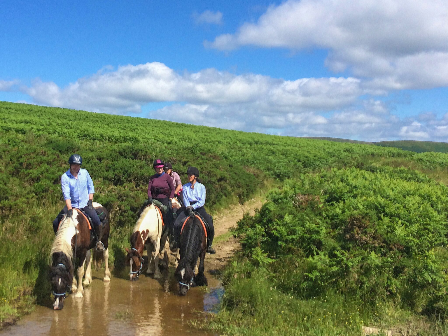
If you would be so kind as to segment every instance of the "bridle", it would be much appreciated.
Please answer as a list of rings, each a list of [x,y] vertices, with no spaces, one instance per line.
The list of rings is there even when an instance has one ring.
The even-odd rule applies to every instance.
[[[187,284],[180,281],[179,282],[178,281],[179,285],[185,286],[187,287],[187,291],[188,290],[191,288],[189,287],[193,285],[193,277],[190,282],[190,283]]]
[[[132,271],[132,267],[131,266],[130,273],[131,274],[136,274],[136,277],[137,279],[142,272],[143,262],[144,261],[143,257],[140,257],[140,255],[137,249],[133,248],[130,249],[136,252],[138,257],[139,257],[141,263],[140,266],[139,270],[135,271],[136,272]]]
[[[69,290],[67,290],[63,293],[57,293],[53,291],[52,293],[55,297],[59,298],[60,297],[64,297],[65,299],[67,292],[71,290],[71,286],[69,285],[68,284],[66,288]],[[63,268],[66,269],[66,266],[64,264],[60,263],[55,267],[59,268]]]

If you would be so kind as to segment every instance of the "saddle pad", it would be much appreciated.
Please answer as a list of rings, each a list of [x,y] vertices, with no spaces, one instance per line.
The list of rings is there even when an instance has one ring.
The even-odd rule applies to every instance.
[[[89,219],[87,217],[80,209],[76,208],[75,209],[84,217],[88,224],[89,230],[92,230],[91,224]]]
[[[161,209],[157,206],[154,207],[157,209],[162,220],[162,226],[164,226],[165,225],[163,219],[163,215]]]
[[[89,220],[85,214],[79,209],[77,208],[72,208],[76,210],[84,217],[88,224],[89,230],[92,230],[91,224]],[[60,225],[62,222],[67,216],[68,215],[64,215],[64,216],[60,222],[59,221],[58,227],[58,231],[60,226]]]
[[[199,219],[200,223],[201,223],[205,233],[205,237],[207,238],[207,232],[205,224],[200,216],[199,216],[195,214],[195,217]],[[181,234],[183,230],[185,225],[189,218],[188,216],[187,216],[182,225],[181,232]]]

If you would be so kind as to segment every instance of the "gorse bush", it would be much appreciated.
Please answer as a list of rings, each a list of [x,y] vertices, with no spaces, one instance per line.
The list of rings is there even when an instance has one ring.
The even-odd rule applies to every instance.
[[[247,216],[239,222],[236,232],[242,239],[245,255],[255,264],[267,267],[272,273],[272,280],[276,287],[285,292],[291,292],[303,298],[325,295],[329,290],[362,299],[367,304],[374,306],[380,302],[391,300],[399,306],[411,309],[416,312],[435,313],[445,316],[448,308],[444,299],[448,284],[446,274],[448,267],[446,256],[447,232],[448,188],[418,173],[404,169],[369,169],[373,171],[350,168],[341,170],[334,169],[315,174],[303,174],[295,181],[288,181],[282,189],[272,191],[267,202],[254,217]]]

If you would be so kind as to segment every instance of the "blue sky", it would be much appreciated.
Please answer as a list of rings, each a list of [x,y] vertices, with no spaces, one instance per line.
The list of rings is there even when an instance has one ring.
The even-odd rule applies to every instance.
[[[246,131],[292,136],[333,137],[367,141],[400,140],[448,141],[448,2],[441,0],[426,2],[419,0],[359,0],[355,2],[343,0],[233,1],[161,1],[157,0],[103,1],[3,0],[0,15],[0,100],[166,120]]]

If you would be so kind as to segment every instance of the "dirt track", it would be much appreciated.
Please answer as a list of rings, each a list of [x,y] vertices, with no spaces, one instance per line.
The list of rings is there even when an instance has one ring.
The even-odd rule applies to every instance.
[[[215,242],[213,245],[216,251],[215,255],[207,254],[205,261],[205,268],[207,273],[214,274],[224,267],[234,253],[240,246],[238,241],[232,236],[228,234],[230,228],[235,227],[237,222],[242,218],[245,213],[254,214],[255,210],[260,208],[264,202],[264,198],[258,197],[247,202],[243,205],[239,205],[231,207],[214,216],[215,236],[216,245]]]

